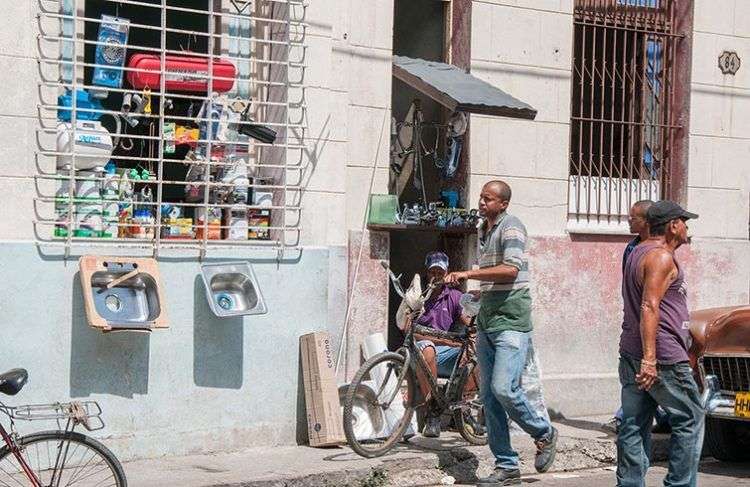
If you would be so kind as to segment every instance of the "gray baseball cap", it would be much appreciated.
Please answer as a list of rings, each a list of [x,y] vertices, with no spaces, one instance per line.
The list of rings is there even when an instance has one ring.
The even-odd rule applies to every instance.
[[[687,211],[675,202],[668,200],[662,200],[654,203],[647,211],[647,219],[650,226],[657,226],[676,219],[693,219],[698,218],[698,215]]]

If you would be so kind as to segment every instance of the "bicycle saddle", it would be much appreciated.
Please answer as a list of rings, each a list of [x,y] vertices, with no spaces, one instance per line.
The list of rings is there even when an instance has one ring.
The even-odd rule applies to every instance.
[[[16,368],[8,371],[0,375],[0,393],[13,396],[18,393],[26,383],[28,379],[28,372],[24,369]]]

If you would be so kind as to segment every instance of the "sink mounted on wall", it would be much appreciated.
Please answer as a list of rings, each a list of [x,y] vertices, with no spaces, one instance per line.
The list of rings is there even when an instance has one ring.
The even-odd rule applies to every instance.
[[[249,263],[245,262],[233,262],[235,263],[205,264],[201,266],[202,275],[206,290],[206,296],[211,309],[216,316],[223,317],[263,314],[267,311],[256,277]]]
[[[154,328],[164,328],[168,327],[157,263],[154,259],[117,257],[83,256],[79,261],[80,275],[87,318],[90,325],[103,331],[131,330],[142,331],[149,331]]]

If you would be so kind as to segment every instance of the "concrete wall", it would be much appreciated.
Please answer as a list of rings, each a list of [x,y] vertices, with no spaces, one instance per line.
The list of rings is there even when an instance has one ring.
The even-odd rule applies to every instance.
[[[269,311],[267,315],[222,319],[216,318],[209,309],[198,263],[191,257],[171,254],[159,263],[171,328],[147,334],[129,333],[104,334],[87,326],[77,263],[52,254],[41,254],[32,246],[22,243],[0,244],[4,298],[0,307],[3,317],[3,337],[0,352],[0,368],[25,367],[30,373],[29,383],[19,395],[6,401],[10,404],[41,403],[78,398],[100,401],[107,427],[98,433],[121,459],[233,449],[257,445],[288,444],[306,436],[306,424],[298,375],[298,336],[311,331],[330,330],[335,341],[339,338],[339,326],[329,320],[329,296],[334,293],[337,262],[347,262],[328,249],[308,248],[295,258],[278,264],[273,254],[225,254],[215,261],[245,259],[252,261]],[[18,425],[24,433],[55,426],[41,423]]]
[[[620,261],[627,237],[614,235],[577,235],[566,233],[567,213],[572,27],[573,0],[549,1],[474,0],[473,4],[472,72],[538,109],[535,121],[518,121],[472,115],[471,152],[471,200],[474,205],[483,182],[500,177],[511,184],[514,194],[510,210],[524,221],[532,238],[530,248],[534,302],[535,344],[539,352],[548,406],[567,415],[612,412],[619,402],[616,374],[617,346],[621,321]],[[689,172],[689,207],[703,217],[690,225],[694,245],[681,251],[680,256],[687,263],[691,308],[747,303],[750,278],[750,245],[748,241],[749,182],[747,112],[747,71],[734,77],[721,75],[716,62],[723,49],[735,50],[744,58],[748,53],[746,2],[722,0],[726,8],[717,8],[715,1],[696,1]]]
[[[253,263],[268,304],[269,314],[240,320],[216,320],[208,309],[199,275],[197,254],[166,251],[159,258],[172,328],[148,336],[129,334],[104,335],[89,329],[83,315],[76,254],[65,260],[51,249],[35,246],[33,233],[34,163],[37,94],[36,1],[11,2],[0,30],[1,83],[10,90],[0,101],[0,270],[5,284],[2,303],[4,339],[0,352],[0,369],[20,366],[28,368],[32,381],[12,403],[63,401],[73,397],[100,400],[108,426],[100,434],[122,459],[304,441],[306,424],[298,390],[298,336],[319,329],[330,330],[336,345],[341,341],[349,288],[349,227],[359,242],[372,171],[377,160],[382,168],[375,174],[375,193],[386,188],[390,94],[391,1],[315,1],[307,8],[307,48],[304,54],[308,130],[301,228],[303,250],[286,254],[282,263],[266,252],[250,250],[210,254],[213,261],[246,259]],[[359,323],[366,322],[369,329],[385,328],[385,296],[376,310],[384,319],[373,319],[372,300],[365,286],[365,299],[354,298],[350,348],[358,355]],[[364,259],[371,259],[370,238],[365,238]],[[23,432],[39,429],[42,424],[20,425]],[[359,20],[364,14],[372,21],[363,27]],[[118,253],[97,248],[92,253]],[[387,288],[381,273],[378,286]]]
[[[298,435],[297,340],[301,332],[329,328],[337,344],[347,321],[346,359],[340,378],[349,377],[358,364],[358,342],[368,332],[386,329],[387,281],[376,261],[387,256],[388,237],[362,232],[368,193],[386,191],[391,91],[393,0],[314,0],[307,9],[306,65],[307,145],[302,202],[302,254],[279,264],[258,251],[215,256],[218,260],[247,258],[253,261],[271,310],[266,316],[219,323],[208,313],[198,280],[196,257],[169,253],[161,259],[172,328],[149,336],[101,335],[88,329],[83,321],[74,260],[65,261],[33,245],[33,220],[36,83],[35,2],[10,2],[0,36],[0,82],[14,91],[0,100],[0,262],[9,297],[2,303],[6,337],[0,367],[26,366],[33,379],[18,401],[33,402],[88,396],[102,401],[109,427],[102,433],[123,457],[294,442]],[[538,108],[535,122],[472,116],[470,201],[475,203],[481,183],[496,176],[506,179],[514,188],[512,211],[523,219],[530,230],[536,336],[550,406],[568,415],[607,412],[616,408],[616,346],[620,317],[618,263],[626,237],[566,234],[572,0],[478,0],[473,3],[472,72]],[[696,3],[689,183],[689,205],[704,217],[693,224],[694,243],[681,254],[688,266],[693,308],[747,302],[750,258],[747,236],[749,188],[747,117],[748,74],[744,65],[736,77],[720,76],[715,60],[723,49],[736,50],[744,60],[749,53],[745,2],[724,0],[727,9],[712,8],[713,2],[702,0]]]

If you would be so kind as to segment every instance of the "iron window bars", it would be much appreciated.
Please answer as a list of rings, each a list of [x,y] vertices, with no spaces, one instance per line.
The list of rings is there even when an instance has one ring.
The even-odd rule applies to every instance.
[[[36,161],[35,236],[40,244],[65,246],[67,254],[72,246],[145,247],[157,254],[161,248],[198,248],[202,257],[212,248],[262,247],[283,250],[300,246],[301,181],[304,168],[306,118],[304,97],[305,43],[305,3],[297,0],[38,0],[39,94]],[[260,137],[248,137],[248,129],[262,132]]]
[[[668,182],[676,125],[672,111],[673,103],[676,41],[674,0],[576,0],[574,8],[574,42],[570,141],[569,222],[586,224],[624,226],[631,204],[640,199],[661,199]]]

